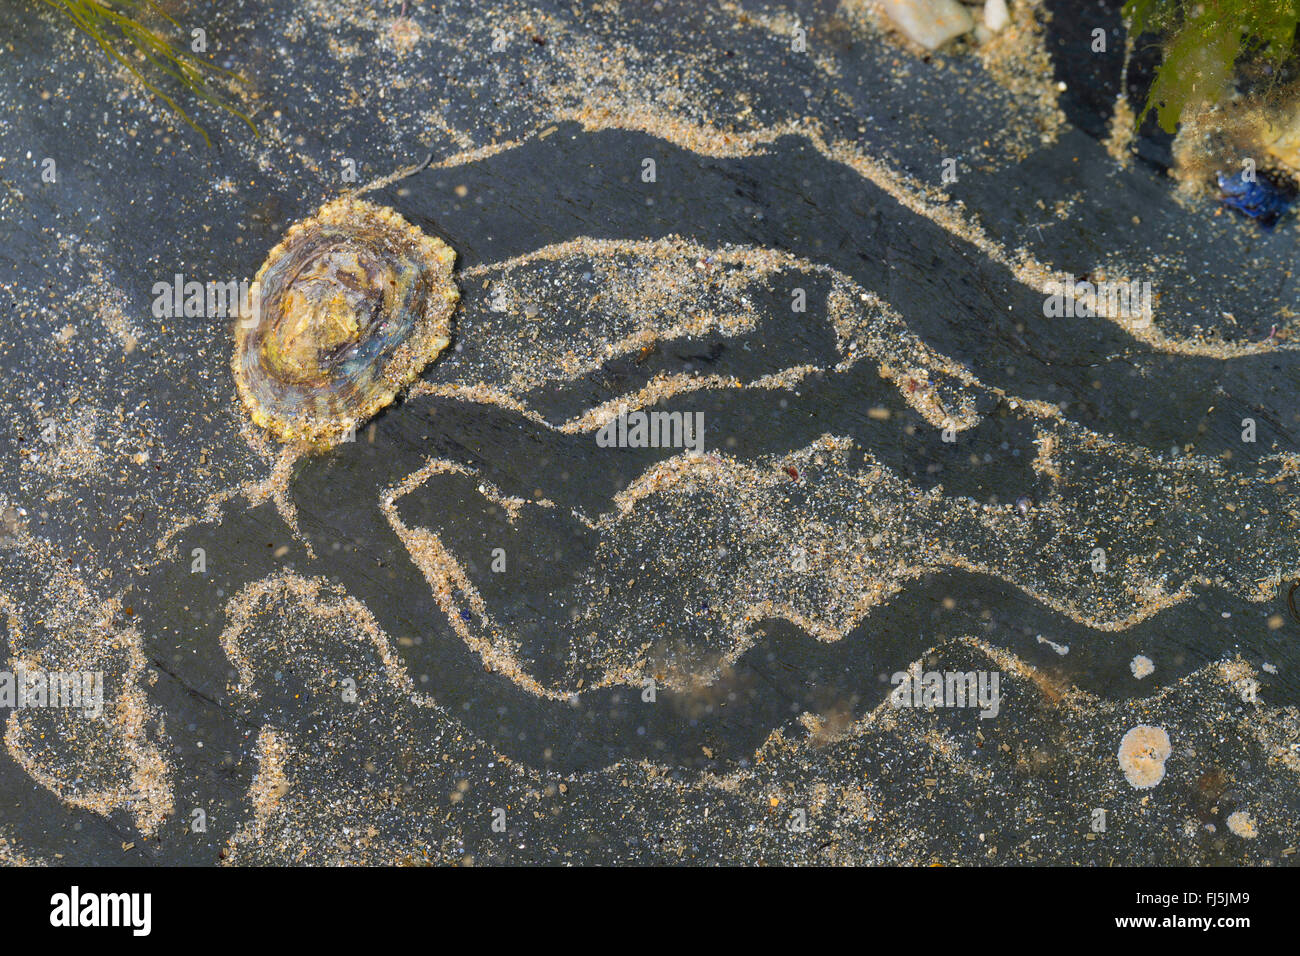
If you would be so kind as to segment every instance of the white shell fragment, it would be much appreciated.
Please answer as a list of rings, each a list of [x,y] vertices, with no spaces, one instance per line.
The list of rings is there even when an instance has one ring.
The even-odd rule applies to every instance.
[[[948,42],[974,29],[975,24],[968,10],[955,0],[881,0],[882,7],[892,23],[910,39],[929,50],[936,50]]]

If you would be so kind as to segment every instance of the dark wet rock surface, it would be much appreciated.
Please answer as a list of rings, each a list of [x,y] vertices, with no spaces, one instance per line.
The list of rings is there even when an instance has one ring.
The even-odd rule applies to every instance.
[[[1103,147],[1122,78],[1136,106],[1153,54],[1135,49],[1126,78],[1117,4],[1047,5],[1041,41],[1052,70],[1031,93],[1007,91],[967,48],[919,59],[830,1],[787,5],[662,3],[639,13],[458,4],[408,11],[418,38],[403,52],[398,9],[343,15],[324,5],[242,2],[204,16],[219,59],[253,78],[263,139],[213,114],[211,150],[80,47],[50,56],[67,31],[48,13],[21,8],[9,46],[0,141],[0,361],[4,368],[0,499],[19,517],[0,545],[0,589],[10,606],[9,663],[64,652],[68,619],[108,608],[96,632],[143,655],[139,692],[114,713],[139,731],[122,751],[59,723],[38,757],[63,783],[44,785],[22,746],[0,751],[0,833],[17,854],[54,862],[877,862],[1290,863],[1297,813],[1296,628],[1285,599],[1300,556],[1293,520],[1300,367],[1289,343],[1232,354],[1295,322],[1295,214],[1272,231],[1173,193],[1168,139],[1146,123],[1124,168]],[[153,316],[156,282],[250,278],[288,227],[346,189],[342,160],[355,159],[366,182],[432,153],[432,167],[367,195],[455,248],[461,296],[452,349],[422,376],[431,390],[397,403],[329,454],[296,460],[264,489],[279,450],[244,420],[229,373],[229,321]],[[616,501],[681,449],[599,448],[580,416],[676,378],[744,382],[664,393],[646,407],[703,416],[711,472],[688,490],[648,492],[620,519]],[[1154,340],[1104,318],[1049,318],[1015,251],[1058,272],[1149,279],[1160,294]],[[996,720],[959,709],[891,710],[889,677],[919,660],[933,670],[1001,669],[1004,702]],[[939,360],[887,378],[896,337],[851,363],[835,319],[844,289],[876,296],[922,344],[978,380],[964,383]],[[778,268],[744,260],[750,326],[663,327],[709,309],[689,291],[735,248],[783,253]],[[1134,791],[1114,759],[1122,734],[1141,722],[1167,725],[1175,747],[1163,783]],[[967,397],[974,420],[949,443],[915,400],[932,384]],[[682,284],[643,344],[608,338],[620,320],[650,322],[651,304],[617,285],[634,272],[654,291]],[[537,359],[552,332],[609,346],[594,366],[574,372]],[[767,546],[791,528],[814,546],[812,583],[788,583]],[[775,594],[801,609],[862,605],[839,634],[818,634],[774,608]],[[398,528],[433,534],[468,582],[439,594],[428,559]],[[483,338],[502,288],[511,343],[494,374]],[[786,11],[810,29],[811,59],[758,19]],[[88,590],[64,616],[48,613],[66,586],[54,566]],[[862,567],[820,555],[878,535]],[[516,404],[436,392],[482,380]],[[1247,841],[1223,823],[1238,808],[1258,819],[1261,836]],[[451,463],[390,503],[385,496],[434,460]],[[1081,54],[1095,24],[1115,38],[1105,58]],[[1081,572],[1099,541],[1112,565],[1095,583]],[[852,492],[877,467],[901,487]],[[1064,476],[1044,467],[1043,434],[1054,437]],[[1057,128],[1040,97],[1064,80]],[[1093,808],[1109,809],[1110,832],[1086,836]],[[842,457],[810,448],[828,435],[852,444]],[[786,828],[789,807],[808,811],[808,833]],[[808,374],[759,388],[752,382],[807,366]],[[1140,682],[1129,668],[1138,653],[1157,664]],[[41,158],[56,158],[58,183],[40,182]],[[958,182],[941,182],[944,159],[958,159]],[[629,243],[627,260],[588,243]],[[792,288],[805,290],[807,312],[790,311]],[[980,224],[983,245],[953,222]]]

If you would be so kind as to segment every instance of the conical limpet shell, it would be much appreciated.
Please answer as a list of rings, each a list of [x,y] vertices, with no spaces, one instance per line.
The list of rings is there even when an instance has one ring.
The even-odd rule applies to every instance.
[[[386,407],[450,342],[450,317],[460,296],[451,275],[455,252],[439,239],[428,236],[390,209],[344,197],[324,205],[315,216],[294,225],[266,259],[257,276],[261,304],[251,317],[237,321],[232,366],[239,395],[255,422],[283,441],[324,449],[338,442],[353,428]]]

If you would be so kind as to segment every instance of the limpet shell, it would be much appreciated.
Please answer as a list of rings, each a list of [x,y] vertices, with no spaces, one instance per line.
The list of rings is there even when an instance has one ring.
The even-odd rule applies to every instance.
[[[232,369],[240,398],[255,422],[285,442],[323,449],[338,443],[355,427],[389,405],[450,342],[450,319],[460,295],[452,277],[455,251],[387,208],[347,197],[324,204],[315,216],[294,224],[259,269],[260,308],[236,323]]]

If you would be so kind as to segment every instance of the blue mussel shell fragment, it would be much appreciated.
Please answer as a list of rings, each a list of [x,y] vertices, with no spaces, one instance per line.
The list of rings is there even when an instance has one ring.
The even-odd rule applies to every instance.
[[[1242,171],[1227,177],[1220,171],[1217,180],[1221,195],[1220,200],[1222,204],[1257,221],[1265,228],[1271,228],[1288,209],[1294,198],[1292,194],[1257,174],[1248,181]]]

